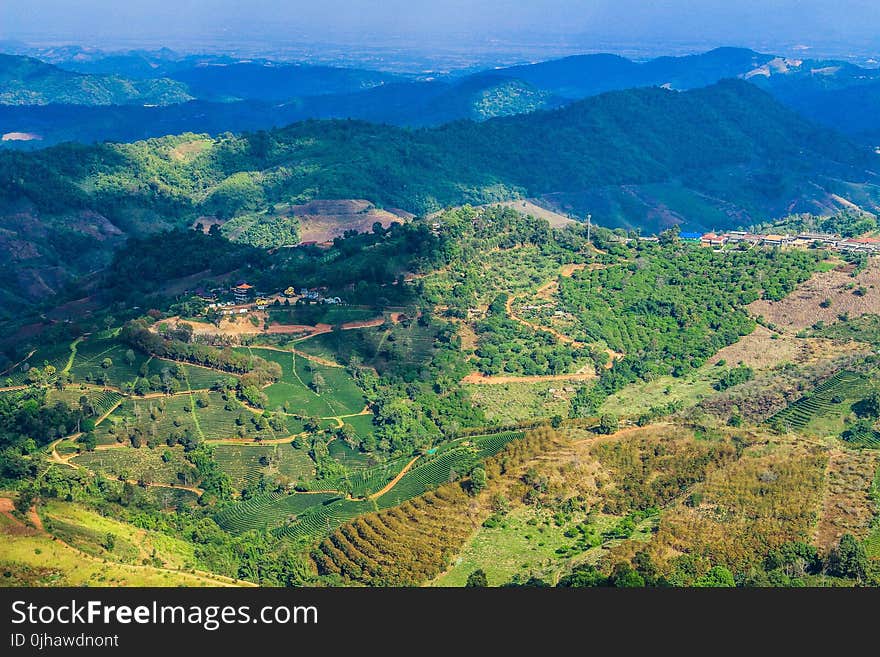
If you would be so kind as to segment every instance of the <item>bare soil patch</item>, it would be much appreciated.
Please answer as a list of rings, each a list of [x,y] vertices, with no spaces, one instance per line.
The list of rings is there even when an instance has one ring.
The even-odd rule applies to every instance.
[[[353,199],[341,200],[313,200],[308,203],[291,207],[289,212],[300,220],[300,239],[304,242],[313,241],[320,242],[329,241],[349,230],[355,230],[359,232],[369,232],[376,221],[386,228],[393,222],[403,223],[412,219],[414,215],[396,208],[382,209],[378,208],[368,201]]]
[[[487,376],[477,372],[473,372],[462,379],[461,383],[475,384],[480,385],[499,385],[513,383],[531,383],[551,381],[590,381],[597,378],[594,372],[582,372],[570,374],[550,375],[520,376],[507,376],[503,375],[491,376]]]
[[[873,257],[866,268],[854,277],[844,271],[834,270],[816,273],[784,299],[778,302],[762,300],[751,303],[749,309],[754,316],[762,316],[783,331],[796,332],[811,326],[818,321],[829,323],[837,321],[839,315],[846,313],[853,317],[880,312],[880,261]],[[830,303],[824,308],[821,304],[826,300]]]
[[[527,199],[502,202],[490,205],[490,207],[506,207],[514,209],[521,213],[545,220],[553,227],[557,228],[576,223],[576,221],[563,214],[559,213],[536,204],[533,200]]]

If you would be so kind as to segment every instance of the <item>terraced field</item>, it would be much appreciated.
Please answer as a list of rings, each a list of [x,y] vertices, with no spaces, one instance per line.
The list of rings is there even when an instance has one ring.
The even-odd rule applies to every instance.
[[[328,449],[330,456],[350,470],[355,469],[366,468],[371,465],[371,457],[367,454],[365,454],[356,449],[352,449],[343,440],[334,440],[328,444]],[[361,419],[359,418],[346,418],[346,422],[353,419]],[[371,416],[363,416],[372,421]]]
[[[66,367],[70,354],[70,347],[67,343],[39,347],[29,359],[0,376],[0,386],[13,386],[22,385],[27,382],[27,370],[31,367],[38,367],[42,369],[47,363],[55,367],[60,372]]]
[[[278,525],[292,517],[298,517],[306,510],[316,505],[321,506],[338,497],[332,494],[306,494],[302,493],[282,494],[273,492],[261,494],[243,502],[228,507],[217,514],[215,519],[219,526],[225,530],[236,534],[253,529],[259,529]]]
[[[482,459],[495,454],[511,441],[524,436],[524,432],[507,432],[500,434],[477,436],[455,440],[441,447],[434,453],[425,456],[410,470],[401,479],[391,490],[375,500],[363,501],[340,500],[325,506],[310,509],[294,522],[276,530],[279,534],[294,540],[319,536],[362,513],[391,507],[418,496],[449,481],[453,471],[461,475]],[[365,478],[372,475],[364,473]]]
[[[49,390],[49,401],[61,401],[74,408],[78,407],[81,396],[86,396],[94,412],[94,417],[99,417],[103,415],[115,405],[123,399],[123,395],[113,390],[98,390],[94,388],[88,388],[83,390],[77,386],[69,386],[62,390]]]
[[[767,420],[768,425],[780,423],[789,430],[801,430],[814,420],[830,413],[842,403],[834,400],[856,400],[869,391],[871,382],[865,377],[857,373],[849,371],[843,371],[834,375],[818,386],[809,394],[800,398]]]
[[[245,407],[231,405],[231,410],[226,410],[226,404],[220,392],[207,393],[208,406],[203,408],[198,406],[194,395],[179,395],[171,397],[141,398],[127,398],[95,431],[99,443],[105,444],[115,442],[117,435],[124,435],[128,427],[142,426],[146,428],[148,435],[154,435],[163,442],[171,433],[184,433],[189,430],[193,435],[209,440],[237,438],[242,431],[244,438],[272,439],[279,436],[270,428],[259,430],[252,420],[256,415]],[[243,424],[237,424],[240,417]]]
[[[143,363],[149,360],[149,356],[132,349],[112,338],[97,338],[93,336],[84,340],[77,345],[77,352],[70,370],[76,381],[92,381],[103,380],[112,385],[119,386],[137,379],[139,370]],[[112,364],[108,367],[104,367],[103,362],[108,357]],[[127,357],[129,350],[133,356],[130,361]]]

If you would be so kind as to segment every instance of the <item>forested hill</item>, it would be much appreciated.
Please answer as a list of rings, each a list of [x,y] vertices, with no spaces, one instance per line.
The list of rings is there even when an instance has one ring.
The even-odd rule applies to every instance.
[[[132,80],[116,75],[91,75],[67,71],[33,58],[0,54],[0,105],[36,105],[59,104],[98,106],[136,104],[164,105],[189,101],[192,97],[182,83],[164,78],[141,80]]]
[[[812,210],[838,194],[873,208],[880,157],[837,134],[816,126],[776,103],[768,94],[742,81],[725,81],[711,87],[682,93],[655,88],[609,93],[559,109],[477,123],[462,121],[431,129],[412,130],[352,121],[310,121],[267,132],[216,137],[186,135],[126,144],[64,145],[28,153],[0,153],[0,217],[2,261],[13,263],[11,284],[40,268],[53,267],[51,281],[40,275],[36,294],[45,295],[71,275],[106,264],[106,253],[120,238],[165,227],[188,225],[202,214],[226,220],[247,213],[271,213],[275,203],[296,203],[312,198],[358,198],[419,213],[468,202],[479,203],[522,195],[593,195],[581,208],[600,223],[643,227],[649,232],[675,221],[703,227],[710,202],[720,209],[711,219],[716,226],[748,224],[797,209]],[[621,204],[612,215],[596,194],[642,195],[659,194],[655,208]],[[678,215],[665,210],[675,199]],[[88,248],[70,249],[81,241]]]
[[[831,174],[859,182],[877,182],[866,170],[877,167],[880,159],[870,151],[781,107],[767,94],[746,83],[732,80],[685,93],[650,88],[608,93],[556,110],[496,119],[481,123],[462,121],[431,129],[411,130],[354,121],[306,121],[272,131],[198,139],[198,148],[177,149],[185,137],[92,146],[65,145],[31,153],[2,153],[1,194],[7,200],[30,199],[41,209],[62,210],[68,205],[106,212],[109,204],[137,201],[153,208],[159,202],[179,213],[194,212],[232,216],[270,201],[287,201],[294,197],[361,198],[423,214],[447,205],[494,200],[517,192],[531,195],[582,191],[598,187],[663,182],[680,176],[696,187],[709,182],[716,170],[738,166],[737,176],[776,175],[781,186],[788,175]],[[738,204],[736,184],[725,201]]]

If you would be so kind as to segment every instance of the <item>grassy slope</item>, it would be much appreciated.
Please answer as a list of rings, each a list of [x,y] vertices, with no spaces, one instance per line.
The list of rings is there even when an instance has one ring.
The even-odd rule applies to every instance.
[[[222,578],[176,570],[185,565],[191,555],[191,548],[177,539],[138,529],[130,525],[100,516],[74,504],[54,502],[47,510],[46,521],[57,519],[66,535],[79,543],[82,548],[76,548],[45,533],[26,528],[4,515],[0,515],[0,532],[5,546],[0,554],[0,572],[4,573],[0,585],[30,586],[223,586],[233,582]],[[100,553],[95,541],[104,539],[109,531],[117,537],[121,552],[136,551],[139,558],[144,552],[148,558],[155,547],[157,558],[168,566],[144,565],[138,557],[129,558],[133,563],[119,563],[113,554]]]

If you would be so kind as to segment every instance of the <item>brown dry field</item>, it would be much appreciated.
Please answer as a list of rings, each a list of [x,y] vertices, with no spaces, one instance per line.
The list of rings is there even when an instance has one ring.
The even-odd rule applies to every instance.
[[[839,314],[848,313],[851,317],[880,312],[880,260],[872,258],[867,267],[854,278],[845,272],[834,270],[814,274],[810,279],[802,284],[783,300],[777,302],[761,300],[752,303],[748,308],[754,316],[762,316],[782,331],[795,332],[811,326],[819,320],[829,323],[837,321]],[[847,287],[853,283],[864,288],[866,292],[864,296],[857,296]],[[828,308],[821,308],[819,303],[828,298],[832,302]]]
[[[577,223],[576,221],[562,214],[545,208],[538,205],[531,200],[526,199],[502,202],[492,204],[488,207],[506,207],[514,209],[526,215],[531,215],[537,218],[546,220],[553,227],[558,228]]]
[[[725,565],[735,570],[760,562],[767,550],[792,540],[809,540],[814,518],[820,513],[822,502],[822,488],[827,457],[820,448],[791,444],[779,445],[770,449],[752,448],[742,457],[727,466],[711,472],[704,482],[692,488],[703,495],[702,502],[696,507],[688,507],[681,498],[662,513],[658,530],[647,549],[663,571],[669,568],[671,558],[687,553],[707,558],[711,563]],[[623,543],[619,555],[623,556],[635,548],[631,543]]]
[[[796,338],[790,334],[775,334],[764,326],[758,325],[753,333],[743,337],[737,342],[720,350],[706,362],[711,366],[723,359],[730,366],[741,364],[757,370],[761,370],[785,363],[810,364],[823,360],[847,354],[871,353],[870,346],[857,342],[839,343],[825,338]]]
[[[825,553],[837,543],[841,535],[849,533],[859,538],[864,538],[875,512],[875,504],[870,493],[878,462],[878,452],[867,450],[856,451],[840,449],[835,449],[830,455],[826,475],[826,484],[822,512],[814,536],[814,545]]]
[[[379,209],[366,200],[315,200],[308,203],[291,207],[289,212],[300,220],[300,241],[313,241],[322,242],[331,240],[349,230],[356,230],[360,232],[367,232],[371,230],[374,223],[379,222],[386,228],[393,222],[403,223],[412,219],[413,215],[402,210],[391,208],[387,209]]]

